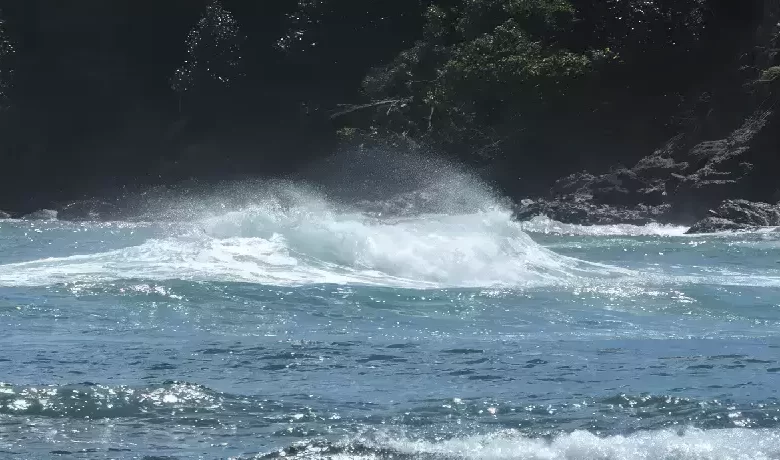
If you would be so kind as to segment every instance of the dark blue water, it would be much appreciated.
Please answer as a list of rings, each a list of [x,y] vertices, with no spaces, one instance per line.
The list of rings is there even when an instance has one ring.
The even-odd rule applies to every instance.
[[[296,207],[259,206],[177,222],[85,223],[0,221],[0,454],[0,458],[302,458],[739,459],[778,459],[780,452],[780,232],[682,237],[683,229],[663,227],[572,227],[541,220],[519,225],[500,209],[389,218],[343,211],[310,197]]]

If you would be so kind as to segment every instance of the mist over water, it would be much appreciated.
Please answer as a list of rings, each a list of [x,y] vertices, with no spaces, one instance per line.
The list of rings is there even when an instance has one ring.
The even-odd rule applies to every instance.
[[[663,226],[573,226],[540,217],[528,222],[514,222],[510,206],[486,184],[452,165],[411,157],[367,157],[351,154],[314,169],[325,173],[288,181],[226,183],[218,186],[152,190],[126,199],[129,218],[117,222],[1,221],[0,231],[0,456],[43,459],[54,455],[109,458],[568,459],[769,459],[778,457],[780,348],[780,233],[773,232],[686,236],[683,228]]]

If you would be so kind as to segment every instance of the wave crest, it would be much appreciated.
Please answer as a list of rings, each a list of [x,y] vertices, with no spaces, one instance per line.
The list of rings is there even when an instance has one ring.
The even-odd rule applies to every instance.
[[[337,206],[321,196],[295,189],[285,189],[282,195],[276,195],[254,206],[204,217],[186,225],[178,234],[148,240],[141,245],[107,252],[41,260],[0,266],[0,285],[45,285],[70,282],[127,279],[229,281],[276,285],[324,284],[362,284],[417,288],[462,287],[496,287],[521,288],[573,283],[583,278],[619,276],[628,272],[559,255],[535,243],[512,218],[511,212],[486,202],[482,208],[468,212],[385,216]]]
[[[401,437],[386,436],[371,440],[362,440],[338,445],[314,443],[292,447],[282,451],[253,457],[259,459],[294,458],[300,459],[335,458],[344,460],[417,459],[498,460],[502,459],[523,460],[659,460],[764,460],[777,459],[780,454],[780,432],[773,430],[753,430],[741,429],[719,430],[690,430],[662,430],[636,433],[632,435],[601,437],[586,431],[578,431],[549,439],[531,438],[514,431],[504,431],[488,435],[480,435],[435,442],[405,439]]]

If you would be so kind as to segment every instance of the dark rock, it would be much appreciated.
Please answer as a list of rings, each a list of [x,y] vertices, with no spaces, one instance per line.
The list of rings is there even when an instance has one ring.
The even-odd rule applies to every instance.
[[[611,187],[605,187],[594,189],[592,193],[594,203],[598,204],[607,205],[627,206],[635,202],[633,195],[627,190],[618,186]]]
[[[25,220],[41,220],[39,221],[48,220],[56,220],[58,212],[54,210],[45,209],[39,210],[29,214],[23,216],[22,219]]]
[[[0,211],[0,219],[10,219],[11,217],[11,215],[10,214],[5,212],[1,210]]]
[[[710,211],[711,216],[699,221],[689,230],[689,234],[702,233],[710,233],[722,231],[744,230],[753,229],[761,227],[780,226],[780,205],[772,205],[767,203],[753,202],[742,200],[726,200],[717,208]]]
[[[622,169],[598,177],[589,184],[590,194],[595,204],[602,204],[624,206],[629,206],[637,204],[636,192],[642,188],[647,186],[647,183],[638,178],[634,172],[626,169]]]
[[[709,141],[704,141],[696,145],[690,150],[689,155],[696,160],[705,160],[719,156],[723,154],[723,152],[727,151],[729,147],[729,142],[725,139],[719,139],[721,140]]]
[[[744,200],[726,200],[716,209],[711,213],[715,216],[730,220],[740,224],[759,227],[774,226],[780,226],[780,206],[757,202],[752,202]]]
[[[652,206],[659,206],[663,204],[667,196],[666,187],[664,182],[660,182],[639,190],[637,193],[637,201],[641,204]]]
[[[625,224],[643,225],[664,219],[670,208],[668,205],[654,206],[637,205],[632,207],[603,205],[597,205],[588,201],[524,200],[515,208],[515,219],[520,220],[528,220],[534,217],[545,216],[553,220],[568,224],[591,225],[602,225]]]
[[[639,177],[635,171],[623,168],[607,174],[602,177],[601,181],[595,183],[594,186],[598,187],[600,183],[605,185],[610,184],[624,189],[629,192],[633,193],[646,186],[647,186],[647,182]]]
[[[523,210],[523,214],[537,212],[566,223],[638,223],[660,219],[681,224],[689,224],[707,216],[707,210],[732,197],[750,196],[750,176],[755,168],[748,155],[754,138],[766,127],[768,113],[758,109],[724,139],[701,141],[694,145],[670,141],[667,146],[642,159],[631,170],[620,166],[600,176],[584,172],[562,178],[552,187],[550,199],[545,204]],[[774,222],[775,215],[763,208],[734,202],[725,206],[721,213],[715,216],[750,226],[780,225],[764,222]],[[659,207],[664,210],[659,212],[652,210]]]
[[[778,201],[780,194],[777,183],[777,172],[780,168],[780,158],[777,154],[780,124],[780,78],[757,85],[755,71],[775,69],[780,41],[780,1],[769,2],[756,36],[761,46],[751,45],[741,57],[746,60],[739,72],[722,81],[726,86],[717,85],[680,106],[680,112],[670,126],[675,126],[677,131],[664,145],[640,160],[630,170],[618,165],[605,174],[575,173],[558,180],[551,189],[547,200],[519,207],[518,217],[540,214],[568,223],[635,223],[651,220],[688,225],[696,223],[691,232],[732,230],[780,225],[780,206],[733,199],[748,198],[752,201]],[[735,81],[742,81],[740,90],[731,87]]]
[[[715,233],[719,232],[730,231],[745,230],[750,228],[750,226],[734,222],[730,220],[718,217],[708,217],[696,223],[688,230],[687,234]]]
[[[669,177],[673,174],[683,173],[690,165],[686,162],[677,163],[672,158],[654,154],[640,160],[633,169],[636,175],[647,180],[658,179],[665,179]]]
[[[583,194],[586,188],[596,180],[597,177],[585,171],[584,172],[572,174],[556,181],[551,190],[553,196],[557,196],[579,194]]]
[[[65,206],[58,211],[58,217],[60,220],[77,221],[102,221],[115,219],[118,215],[119,210],[117,206],[107,202],[96,200],[84,200],[71,203]]]
[[[647,178],[640,175],[637,171],[620,167],[598,177],[587,172],[573,174],[558,180],[552,188],[550,198],[539,200],[525,200],[518,205],[515,213],[516,219],[523,220],[542,215],[563,223],[589,225],[631,224],[640,225],[669,219],[671,207],[665,203],[666,195],[666,185],[664,181],[650,178],[650,167],[654,165],[659,168],[669,166],[666,162],[662,164],[645,162],[641,171],[646,174]],[[680,171],[683,166],[672,166],[671,170]]]

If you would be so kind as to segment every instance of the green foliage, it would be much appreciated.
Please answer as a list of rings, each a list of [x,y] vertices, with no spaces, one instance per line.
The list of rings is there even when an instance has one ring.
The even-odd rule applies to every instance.
[[[447,149],[493,154],[504,140],[554,124],[557,112],[568,111],[578,101],[584,104],[575,109],[585,112],[599,110],[607,101],[589,101],[588,84],[590,76],[622,66],[644,76],[655,59],[664,62],[669,55],[684,56],[693,52],[707,24],[708,0],[598,0],[592,1],[544,0],[432,0],[425,11],[422,39],[398,54],[394,60],[369,72],[363,83],[364,94],[370,101],[403,100],[404,104],[374,107],[370,112],[360,111],[360,118],[347,123],[370,138],[399,137],[432,144]]]
[[[606,49],[595,52],[575,52],[558,45],[556,37],[561,28],[573,19],[574,8],[567,0],[465,0],[456,7],[447,8],[434,4],[427,9],[423,40],[401,53],[388,65],[374,69],[364,80],[364,93],[373,100],[396,98],[407,100],[407,104],[378,108],[364,131],[375,136],[398,136],[439,144],[477,149],[500,142],[518,118],[529,115],[546,103],[552,93],[565,91],[567,85],[591,71],[595,57],[607,56]],[[497,119],[508,127],[497,126]]]
[[[760,81],[767,82],[773,82],[780,79],[780,66],[774,66],[764,70],[761,75]]]

